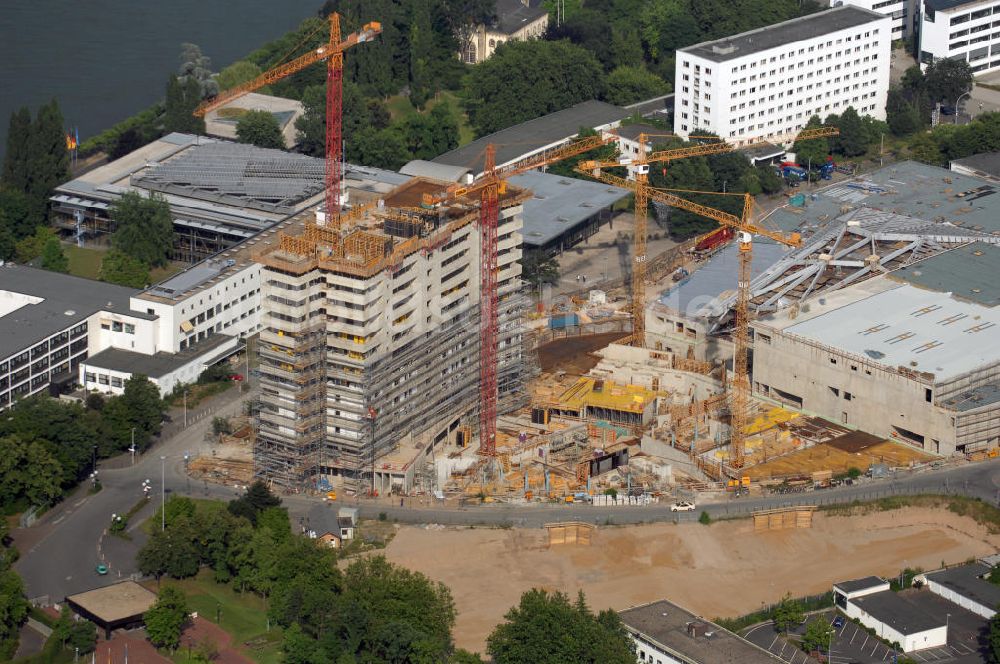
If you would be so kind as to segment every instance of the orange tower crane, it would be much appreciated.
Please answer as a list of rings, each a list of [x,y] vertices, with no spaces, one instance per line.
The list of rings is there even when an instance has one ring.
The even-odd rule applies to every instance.
[[[479,412],[480,442],[478,451],[481,456],[491,458],[496,456],[496,427],[498,392],[497,375],[498,362],[497,345],[499,295],[496,278],[498,270],[497,233],[501,197],[506,191],[506,179],[517,174],[543,167],[570,157],[576,156],[615,141],[615,137],[594,136],[579,139],[568,144],[501,167],[496,166],[495,147],[491,144],[486,147],[484,173],[469,185],[451,185],[441,192],[423,195],[422,206],[432,208],[465,196],[479,195],[480,201],[479,215],[481,251],[480,312],[480,408]]]
[[[624,167],[628,170],[628,184],[620,185],[633,190],[635,197],[633,256],[633,265],[631,281],[631,306],[632,328],[631,343],[639,348],[645,345],[644,327],[646,254],[648,199],[645,188],[648,183],[649,164],[668,162],[686,158],[724,153],[753,147],[763,143],[755,143],[740,147],[711,136],[689,136],[693,139],[708,139],[709,142],[640,154],[635,157],[612,162],[587,161],[580,164],[576,171],[604,182],[611,182],[603,177],[602,169]],[[833,127],[820,127],[803,130],[796,136],[796,140],[806,140],[837,135],[840,131]],[[639,146],[645,146],[649,138],[675,136],[674,134],[639,134]]]
[[[357,44],[373,40],[382,30],[380,22],[368,22],[360,30],[342,38],[339,13],[334,12],[329,15],[330,33],[327,43],[299,57],[271,69],[250,81],[221,92],[215,97],[200,104],[193,113],[200,117],[243,95],[298,72],[315,63],[327,60],[326,134],[325,202],[327,223],[332,225],[338,217],[342,200],[341,194],[343,151],[342,120],[342,104],[344,51]]]

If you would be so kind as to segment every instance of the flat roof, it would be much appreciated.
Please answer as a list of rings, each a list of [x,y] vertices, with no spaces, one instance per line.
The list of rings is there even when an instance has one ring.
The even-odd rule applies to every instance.
[[[53,335],[87,320],[91,315],[103,310],[152,321],[156,317],[145,313],[130,310],[130,298],[140,292],[139,290],[11,263],[0,266],[0,299],[6,299],[5,291],[31,297],[21,303],[11,302],[6,314],[0,315],[0,360],[13,355]],[[16,296],[11,296],[10,300],[17,300]]]
[[[567,140],[577,134],[581,127],[591,128],[602,127],[619,121],[632,114],[629,110],[596,100],[588,100],[558,111],[506,128],[436,157],[432,162],[469,168],[475,173],[481,173],[485,151],[488,144],[496,146],[496,165],[503,165],[548,146]]]
[[[630,195],[629,190],[594,182],[535,171],[531,171],[509,178],[510,183],[520,188],[530,190],[534,196],[523,203],[523,224],[522,235],[524,244],[538,247],[543,246],[573,229],[603,209],[609,207]]]
[[[155,603],[157,598],[156,594],[133,581],[126,581],[65,597],[68,601],[73,603],[106,623],[112,623],[137,617],[145,613]]]
[[[855,592],[881,586],[889,583],[880,577],[876,576],[868,576],[863,578],[835,583],[834,587],[844,591],[848,593]]]
[[[822,298],[808,300],[809,317],[802,321],[802,312],[783,331],[874,361],[885,366],[932,374],[937,383],[1000,361],[1000,345],[993,343],[1000,328],[1000,310],[956,299],[949,294],[931,291],[877,277],[858,285],[833,292]]]
[[[141,374],[153,379],[158,379],[194,361],[226,343],[233,341],[234,337],[223,333],[217,333],[177,353],[160,352],[151,355],[115,348],[108,348],[82,361],[88,368],[103,369],[124,373]]]
[[[627,609],[618,613],[628,629],[655,643],[698,664],[772,664],[781,659],[711,622],[667,600],[660,601]],[[687,632],[689,623],[703,623],[712,635],[692,636]]]
[[[886,15],[851,5],[845,5],[754,30],[716,40],[703,42],[678,51],[717,62],[721,62],[772,49],[791,43],[818,37],[840,30],[859,26],[886,19]]]
[[[977,409],[1000,402],[1000,382],[994,382],[974,387],[939,402],[942,407],[961,412]]]
[[[910,284],[916,287],[939,292],[951,293],[954,297],[990,307],[1000,305],[1000,246],[979,242],[975,242],[950,250],[900,268],[890,273],[890,277]]]
[[[946,626],[946,620],[930,615],[922,609],[908,601],[895,592],[887,590],[848,600],[853,604],[857,605],[877,620],[904,635],[916,634],[933,629]]]
[[[457,182],[471,173],[470,169],[466,167],[435,163],[427,160],[416,159],[410,161],[401,168],[399,172],[404,175],[417,176],[434,179],[447,182]]]
[[[637,141],[640,134],[657,135],[672,133],[668,130],[648,124],[642,123],[623,125],[618,128],[615,133],[620,136],[627,139]],[[650,143],[654,142],[651,139]]]
[[[1000,152],[992,152],[988,153],[982,153],[950,161],[952,165],[958,164],[958,165],[988,174],[988,175],[1000,177]]]
[[[939,571],[926,573],[925,577],[929,580],[940,584],[966,598],[991,609],[995,609],[1000,603],[1000,587],[991,583],[980,577],[989,573],[992,569],[987,565],[979,562],[975,562]]]
[[[969,5],[982,4],[982,0],[924,0],[924,6],[936,11],[945,11],[960,8]]]

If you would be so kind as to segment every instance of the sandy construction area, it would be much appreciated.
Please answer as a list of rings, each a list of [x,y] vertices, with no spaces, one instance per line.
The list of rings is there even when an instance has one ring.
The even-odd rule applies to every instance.
[[[910,509],[845,517],[816,516],[813,529],[753,533],[750,520],[716,523],[708,527],[696,524],[598,528],[591,547],[564,546],[547,549],[543,529],[445,529],[401,527],[385,553],[392,560],[450,586],[459,612],[455,633],[457,645],[482,653],[487,635],[525,590],[538,587],[575,594],[582,587],[592,608],[623,608],[665,597],[707,617],[742,615],[780,598],[786,591],[798,596],[824,592],[835,582],[872,574],[894,575],[905,565],[928,569],[996,552],[1000,544],[1000,535],[991,535],[969,518],[956,516],[942,509]]]

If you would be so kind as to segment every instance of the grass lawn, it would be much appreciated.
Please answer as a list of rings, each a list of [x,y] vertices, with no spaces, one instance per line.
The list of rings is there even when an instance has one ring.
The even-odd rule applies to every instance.
[[[169,262],[163,267],[154,268],[150,270],[150,283],[153,284],[157,283],[184,270],[189,264],[171,261]]]
[[[476,138],[466,115],[463,111],[458,98],[452,91],[441,91],[433,98],[428,101],[424,112],[430,112],[437,104],[447,101],[455,111],[459,112],[459,146],[472,142]],[[397,95],[387,99],[387,106],[390,112],[391,120],[395,122],[419,113],[410,102],[408,97],[401,95]]]
[[[105,249],[84,247],[82,248],[75,245],[65,245],[64,243],[63,247],[69,262],[69,271],[72,275],[96,280],[98,277],[102,260],[107,250]]]
[[[279,648],[281,636],[281,629],[273,626],[268,632],[264,600],[254,594],[239,594],[226,585],[218,584],[213,581],[210,570],[202,570],[195,578],[176,581],[163,581],[181,588],[187,596],[189,609],[208,621],[216,622],[217,610],[221,616],[220,627],[233,636],[233,646],[242,649],[249,657],[262,664],[278,664],[280,660]],[[187,662],[187,653],[178,653],[173,659],[177,662]],[[243,646],[248,640],[260,645],[253,648]],[[154,592],[157,586],[154,581],[149,586]]]

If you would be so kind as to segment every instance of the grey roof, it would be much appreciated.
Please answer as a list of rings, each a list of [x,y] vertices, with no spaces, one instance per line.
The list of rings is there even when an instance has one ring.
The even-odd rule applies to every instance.
[[[1000,381],[978,386],[960,393],[938,403],[939,406],[952,410],[963,412],[985,407],[1000,402]]]
[[[84,363],[89,367],[133,374],[142,374],[153,379],[158,379],[202,357],[221,346],[232,341],[234,337],[224,334],[216,334],[177,353],[160,352],[150,355],[114,348],[108,348],[88,358]]]
[[[496,27],[502,32],[509,35],[536,21],[549,13],[542,5],[541,0],[529,0],[525,3],[520,0],[496,0]]]
[[[695,664],[773,664],[781,659],[715,624],[688,611],[669,601],[662,600],[621,611],[620,616],[626,627],[631,631],[678,655]],[[687,625],[693,622],[703,623],[712,634],[694,637],[688,634]]]
[[[4,315],[0,312],[0,360],[13,355],[53,335],[87,320],[92,315],[102,310],[151,320],[157,317],[128,309],[130,297],[139,294],[138,290],[30,267],[8,263],[0,267],[0,291],[7,291],[42,298],[41,302],[24,305]]]
[[[890,277],[909,283],[917,287],[952,294],[957,297],[990,307],[1000,305],[1000,246],[979,242],[975,242],[944,252],[910,265],[899,268],[891,273]]]
[[[673,286],[661,294],[660,302],[683,315],[694,318],[711,318],[725,313],[724,295],[735,293],[737,287],[739,254],[737,244],[732,242],[720,250],[694,272],[688,279]],[[754,240],[751,269],[753,277],[757,277],[788,253],[788,249],[783,246],[767,240],[758,238]]]
[[[909,370],[930,373],[940,382],[1000,361],[1000,345],[993,343],[1000,320],[1000,309],[992,309],[953,298],[948,294],[922,290],[906,284],[896,284],[887,281],[885,291],[873,292],[862,287],[855,291],[862,297],[842,305],[831,295],[825,303],[815,302],[811,306],[818,314],[788,327],[784,331],[859,356],[867,356],[888,367],[903,367]]]
[[[863,578],[835,583],[834,587],[842,590],[847,593],[850,593],[884,585],[886,581],[880,577],[876,576],[869,576]]]
[[[679,51],[717,62],[722,62],[755,53],[779,47],[783,45],[817,37],[839,30],[863,25],[887,18],[884,14],[851,5],[846,5],[713,41],[709,41],[681,49]]]
[[[959,159],[953,160],[951,164],[955,164],[996,177],[1000,177],[1000,152],[992,152],[990,153],[982,153]]]
[[[462,166],[455,166],[417,159],[409,162],[402,167],[399,172],[404,175],[424,177],[447,182],[457,182],[470,173],[470,169]]]
[[[654,115],[671,113],[674,111],[675,101],[674,93],[660,96],[628,105],[624,107],[631,112],[636,113],[644,117],[649,117]]]
[[[859,607],[877,620],[904,635],[916,634],[936,628],[946,626],[946,620],[942,617],[931,616],[922,609],[906,600],[895,592],[887,590],[848,600]]]
[[[231,267],[227,262],[219,259],[208,259],[190,267],[183,271],[157,284],[146,291],[150,295],[172,299],[179,299],[184,295],[221,274]]]
[[[524,244],[538,247],[543,246],[579,225],[603,209],[630,195],[628,190],[599,183],[532,171],[509,178],[511,184],[531,191],[535,195],[525,202],[523,216],[524,224],[522,232]]]
[[[992,610],[1000,606],[1000,587],[991,583],[980,577],[990,572],[991,568],[983,563],[975,562],[935,572],[930,572],[925,575],[928,580],[940,584],[962,596]]]
[[[151,190],[182,195],[193,198],[226,203],[272,212],[292,213],[296,203],[322,192],[324,184],[325,162],[321,159],[243,144],[223,142],[201,144],[195,149],[187,150],[133,177],[133,184]]]
[[[749,147],[738,150],[744,154],[749,160],[769,159],[783,154],[787,151],[782,147],[766,142],[762,142]]]
[[[924,0],[924,6],[936,11],[943,11],[960,7],[965,5],[980,4],[979,0]]]
[[[581,127],[594,128],[613,124],[630,115],[630,111],[601,101],[589,100],[561,110],[506,128],[436,157],[432,162],[469,168],[476,173],[481,173],[486,146],[491,143],[496,146],[496,165],[503,165],[548,146],[567,140],[576,135]]]

